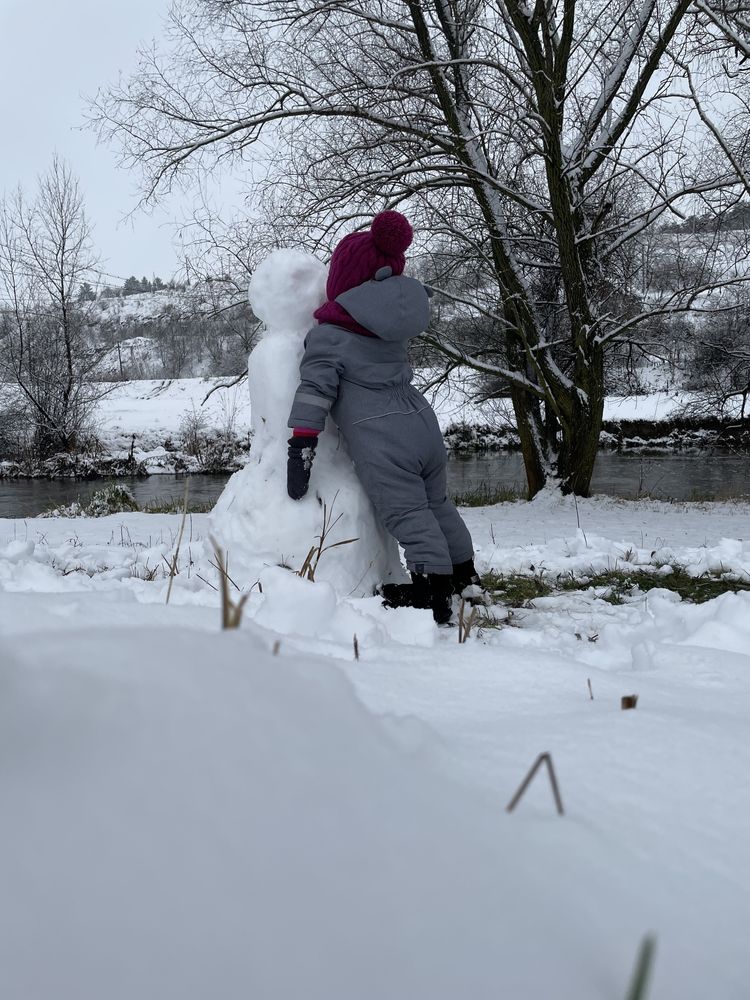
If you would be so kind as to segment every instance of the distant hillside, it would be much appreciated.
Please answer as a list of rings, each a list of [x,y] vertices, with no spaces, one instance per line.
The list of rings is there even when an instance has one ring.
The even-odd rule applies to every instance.
[[[682,223],[669,224],[664,226],[662,231],[666,233],[684,232],[682,233],[731,232],[745,230],[750,230],[750,202],[741,202],[724,212],[718,213],[709,213],[691,216]]]
[[[101,295],[88,304],[88,319],[92,340],[104,356],[98,367],[98,377],[107,379],[175,378],[236,375],[244,370],[248,353],[255,340],[259,325],[242,293],[222,282],[208,282],[189,286],[116,294]]]

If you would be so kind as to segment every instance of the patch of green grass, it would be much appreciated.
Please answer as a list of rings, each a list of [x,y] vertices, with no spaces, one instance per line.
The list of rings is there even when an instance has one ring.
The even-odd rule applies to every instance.
[[[514,484],[513,486],[494,486],[486,481],[483,481],[468,491],[451,496],[456,506],[469,507],[491,506],[498,503],[515,501],[527,498],[527,493]]]
[[[698,604],[711,600],[727,592],[750,591],[750,582],[732,580],[708,573],[698,577],[690,575],[684,567],[674,566],[671,573],[664,575],[641,569],[630,572],[618,568],[580,578],[572,576],[553,578],[538,573],[533,576],[518,574],[501,575],[491,572],[482,577],[482,585],[492,597],[493,601],[509,607],[527,607],[534,599],[559,593],[584,590],[594,588],[602,591],[598,599],[614,605],[622,604],[637,591],[643,593],[659,588],[669,590],[679,595],[682,600]]]
[[[167,498],[160,501],[155,500],[142,508],[142,512],[147,513],[152,513],[167,514],[176,513],[181,514],[184,508],[184,504],[183,500],[175,498]],[[187,513],[210,513],[214,506],[214,502],[192,502],[188,500]]]
[[[629,582],[630,592],[637,587],[642,593],[658,588],[666,589],[676,593],[684,600],[697,604],[706,602],[727,592],[750,591],[750,583],[742,581],[729,580],[720,576],[706,573],[698,577],[692,576],[682,567],[674,565],[672,573],[665,575],[659,575],[640,570],[625,575],[626,579],[620,583],[621,593],[625,593],[625,588]],[[598,577],[592,579],[592,585],[596,586]],[[609,574],[602,575],[605,579]]]
[[[554,590],[545,580],[543,574],[528,576],[520,574],[512,574],[504,575],[491,572],[484,575],[481,579],[482,588],[489,593],[495,603],[501,603],[509,607],[523,607],[536,598],[550,595]]]

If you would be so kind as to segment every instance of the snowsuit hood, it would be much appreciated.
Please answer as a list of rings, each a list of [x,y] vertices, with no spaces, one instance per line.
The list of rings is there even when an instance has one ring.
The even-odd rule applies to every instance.
[[[430,316],[429,293],[423,284],[416,279],[402,275],[392,275],[389,267],[381,270],[388,273],[365,282],[338,295],[335,300],[360,325],[384,341],[405,341],[417,336],[427,328]]]

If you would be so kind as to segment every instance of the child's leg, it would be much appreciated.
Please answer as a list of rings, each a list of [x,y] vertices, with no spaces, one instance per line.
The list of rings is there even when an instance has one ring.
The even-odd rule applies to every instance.
[[[453,503],[447,496],[447,484],[446,467],[443,453],[442,463],[426,468],[423,473],[426,492],[429,506],[436,519],[445,538],[453,565],[461,564],[473,558],[473,545],[470,533]]]
[[[452,555],[442,527],[428,501],[424,479],[418,474],[395,464],[357,462],[357,472],[372,502],[378,516],[386,528],[397,540],[404,550],[408,568],[411,572],[433,574],[451,574],[453,565]]]

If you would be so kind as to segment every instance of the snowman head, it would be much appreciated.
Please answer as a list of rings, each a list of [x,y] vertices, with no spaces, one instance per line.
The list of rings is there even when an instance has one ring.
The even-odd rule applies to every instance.
[[[248,299],[254,313],[266,326],[267,334],[294,332],[306,332],[313,324],[313,313],[327,299],[325,290],[327,271],[325,265],[312,255],[296,249],[280,249],[273,252],[260,263],[253,272],[248,291]]]

